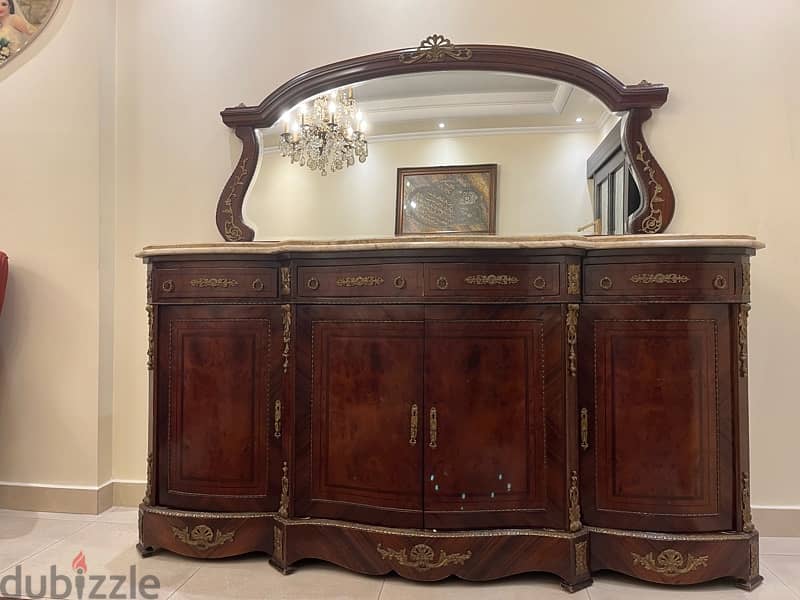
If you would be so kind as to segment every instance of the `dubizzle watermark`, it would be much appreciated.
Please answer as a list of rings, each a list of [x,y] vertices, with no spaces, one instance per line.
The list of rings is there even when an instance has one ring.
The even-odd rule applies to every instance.
[[[138,576],[136,565],[131,565],[126,575],[95,575],[88,572],[86,557],[81,550],[72,561],[72,572],[68,574],[61,573],[56,565],[50,565],[49,574],[34,576],[24,573],[23,565],[17,565],[13,573],[0,578],[0,597],[10,596],[15,597],[59,599],[74,598],[90,600],[100,599],[109,600],[126,600],[131,599],[156,600],[161,586],[158,576],[150,575]]]

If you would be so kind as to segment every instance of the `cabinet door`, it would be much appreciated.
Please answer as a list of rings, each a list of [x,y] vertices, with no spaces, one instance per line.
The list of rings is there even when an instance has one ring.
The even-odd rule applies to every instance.
[[[732,483],[731,340],[728,305],[583,305],[579,328],[579,400],[587,428],[581,464],[582,497],[585,523],[595,526],[656,531],[709,531],[733,529]]]
[[[425,410],[424,507],[426,528],[565,527],[565,442],[563,321],[560,306],[484,307],[429,307],[426,312],[425,351]]]
[[[280,335],[282,330],[280,308],[265,306],[227,306],[159,306],[158,429],[159,455],[158,474],[158,504],[177,508],[228,511],[276,510],[280,486],[268,484],[270,465],[270,402],[280,391]]]
[[[423,408],[422,382],[424,321],[422,309],[414,307],[385,307],[351,306],[298,307],[297,407],[296,498],[296,515],[334,518],[399,527],[422,527],[421,474],[422,432],[413,433],[412,419],[421,422]]]

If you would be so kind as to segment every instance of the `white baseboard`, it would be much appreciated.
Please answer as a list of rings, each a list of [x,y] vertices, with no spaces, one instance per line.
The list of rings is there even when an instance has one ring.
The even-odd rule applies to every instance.
[[[57,512],[87,514],[98,514],[113,506],[137,506],[144,494],[146,482],[133,480],[112,480],[97,486],[33,483],[0,481],[0,508],[41,512]]]

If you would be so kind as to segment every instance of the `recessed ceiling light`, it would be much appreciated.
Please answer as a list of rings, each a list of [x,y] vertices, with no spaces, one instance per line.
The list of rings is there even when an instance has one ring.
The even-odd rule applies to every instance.
[[[438,127],[441,128],[445,128],[445,124],[444,122],[440,122],[439,124],[438,122]]]
[[[583,122],[583,118],[579,116],[574,120],[578,123],[582,123]]]

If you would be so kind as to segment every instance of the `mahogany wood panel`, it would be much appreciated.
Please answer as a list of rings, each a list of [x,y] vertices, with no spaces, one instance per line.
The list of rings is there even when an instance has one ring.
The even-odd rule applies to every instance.
[[[422,296],[422,264],[387,264],[385,265],[353,265],[298,267],[298,295],[305,297],[360,297],[369,296],[382,297],[405,296]]]
[[[585,523],[598,526],[655,531],[709,531],[733,529],[731,414],[730,332],[726,307],[717,305],[584,305],[579,334],[580,356],[580,405],[588,411],[590,441],[588,451],[583,451],[582,476]]]
[[[560,268],[558,264],[500,263],[435,263],[425,265],[425,294],[431,296],[472,296],[495,297],[557,296],[561,293],[559,276]]]
[[[420,581],[437,581],[452,576],[471,581],[485,581],[526,572],[550,572],[561,578],[564,586],[574,591],[591,584],[588,562],[588,536],[586,532],[575,534],[545,531],[504,529],[451,533],[380,528],[332,521],[280,521],[277,528],[285,531],[283,545],[286,560],[278,566],[285,568],[305,558],[315,558],[328,561],[354,571],[372,575],[381,575],[394,571],[405,578]],[[579,560],[576,565],[575,549],[580,543]]]
[[[564,524],[565,472],[563,468],[564,430],[561,310],[557,305],[532,307],[476,308],[437,307],[427,309],[425,328],[425,442],[424,493],[425,527],[441,529],[463,529],[473,527],[558,527]]]
[[[276,505],[278,492],[268,485],[270,438],[270,402],[276,392],[275,369],[278,363],[281,322],[278,307],[216,306],[161,306],[159,313],[159,380],[159,445],[162,450],[158,459],[158,498],[161,505],[179,508],[211,510],[267,510]]]
[[[342,306],[326,308],[301,307],[298,311],[298,371],[310,377],[302,383],[304,407],[298,407],[297,436],[302,447],[308,446],[308,460],[298,461],[296,509],[299,515],[338,518],[403,527],[422,527],[422,495],[421,491],[423,394],[421,373],[423,369],[423,314],[420,308],[400,307],[392,309]],[[419,432],[413,437],[411,421],[415,406]]]
[[[742,292],[737,286],[737,266],[735,262],[701,262],[696,263],[660,261],[656,263],[642,263],[638,262],[626,263],[590,264],[585,267],[584,280],[584,293],[587,298],[610,299],[619,301],[619,298],[656,299],[703,300],[721,302],[732,301]]]
[[[245,299],[272,298],[277,297],[277,270],[273,268],[262,268],[230,266],[226,267],[199,267],[162,268],[155,270],[153,277],[153,293],[155,302],[166,302],[198,298],[241,298]]]

